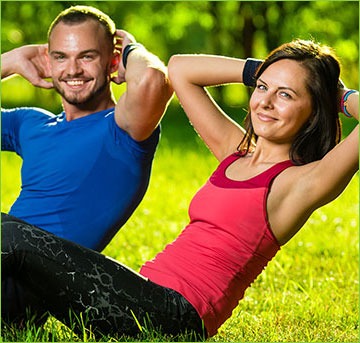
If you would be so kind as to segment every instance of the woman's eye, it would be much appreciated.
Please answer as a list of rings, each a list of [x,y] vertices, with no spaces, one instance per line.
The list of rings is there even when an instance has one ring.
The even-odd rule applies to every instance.
[[[262,84],[258,84],[257,87],[259,90],[266,90],[266,86]]]
[[[291,99],[292,98],[290,94],[286,92],[280,92],[280,96],[287,99]]]

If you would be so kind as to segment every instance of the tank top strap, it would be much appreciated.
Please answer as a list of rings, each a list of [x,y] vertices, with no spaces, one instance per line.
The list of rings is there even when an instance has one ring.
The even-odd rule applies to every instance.
[[[274,165],[256,177],[258,182],[263,185],[269,186],[273,179],[283,171],[289,167],[293,166],[294,165],[292,161],[290,160],[285,160]]]
[[[230,165],[235,161],[243,156],[243,154],[239,153],[233,153],[221,161],[217,168],[217,171],[221,173],[225,173],[225,171],[229,165]]]
[[[239,181],[231,180],[226,177],[226,170],[228,166],[238,159],[245,155],[241,153],[234,153],[225,158],[218,166],[217,168],[210,178],[211,183],[219,187],[234,188],[232,187],[239,188],[268,187],[274,178],[284,170],[289,167],[294,165],[291,160],[286,160],[278,163],[261,173],[247,180]]]

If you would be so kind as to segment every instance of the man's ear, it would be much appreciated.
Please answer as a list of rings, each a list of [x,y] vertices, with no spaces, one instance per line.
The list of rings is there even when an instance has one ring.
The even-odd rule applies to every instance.
[[[45,58],[46,62],[45,69],[45,76],[48,77],[52,77],[52,71],[51,67],[49,51],[50,51],[49,44],[47,44],[45,50]]]
[[[117,52],[115,52],[112,59],[111,64],[110,70],[112,74],[113,73],[115,72],[119,69],[118,68],[120,61],[120,54]]]

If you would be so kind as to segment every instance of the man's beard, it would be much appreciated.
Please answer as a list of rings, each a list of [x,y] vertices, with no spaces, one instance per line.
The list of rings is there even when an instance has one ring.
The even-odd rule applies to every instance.
[[[79,94],[73,93],[70,95],[66,94],[66,93],[63,88],[61,88],[57,82],[54,82],[54,88],[62,97],[66,102],[72,105],[78,106],[83,105],[90,103],[99,95],[106,89],[109,83],[106,79],[102,84],[95,89],[91,90],[88,94],[84,96],[80,93]]]

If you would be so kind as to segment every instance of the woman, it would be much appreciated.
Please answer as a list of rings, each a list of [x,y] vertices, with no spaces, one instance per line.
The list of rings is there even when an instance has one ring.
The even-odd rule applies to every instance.
[[[336,198],[344,189],[358,168],[358,127],[339,145],[340,131],[338,108],[348,115],[358,118],[358,92],[339,88],[339,64],[330,50],[308,41],[295,41],[277,48],[260,66],[258,61],[233,59],[219,56],[187,55],[172,57],[169,63],[169,75],[176,93],[194,127],[221,164],[192,200],[189,211],[190,222],[177,239],[141,268],[140,275],[104,256],[66,241],[26,224],[20,225],[17,230],[9,230],[11,217],[3,218],[3,254],[2,265],[3,279],[8,281],[2,291],[3,315],[9,322],[23,318],[27,307],[39,316],[47,312],[69,324],[69,307],[77,314],[83,313],[94,331],[135,335],[139,332],[137,325],[148,325],[164,333],[175,334],[191,331],[209,337],[215,334],[223,322],[229,317],[246,290],[277,252],[303,225],[314,210]],[[236,82],[252,85],[255,69],[256,86],[250,100],[250,108],[245,131],[222,112],[206,91],[207,86]],[[27,296],[21,299],[16,298],[16,287],[26,288]]]

